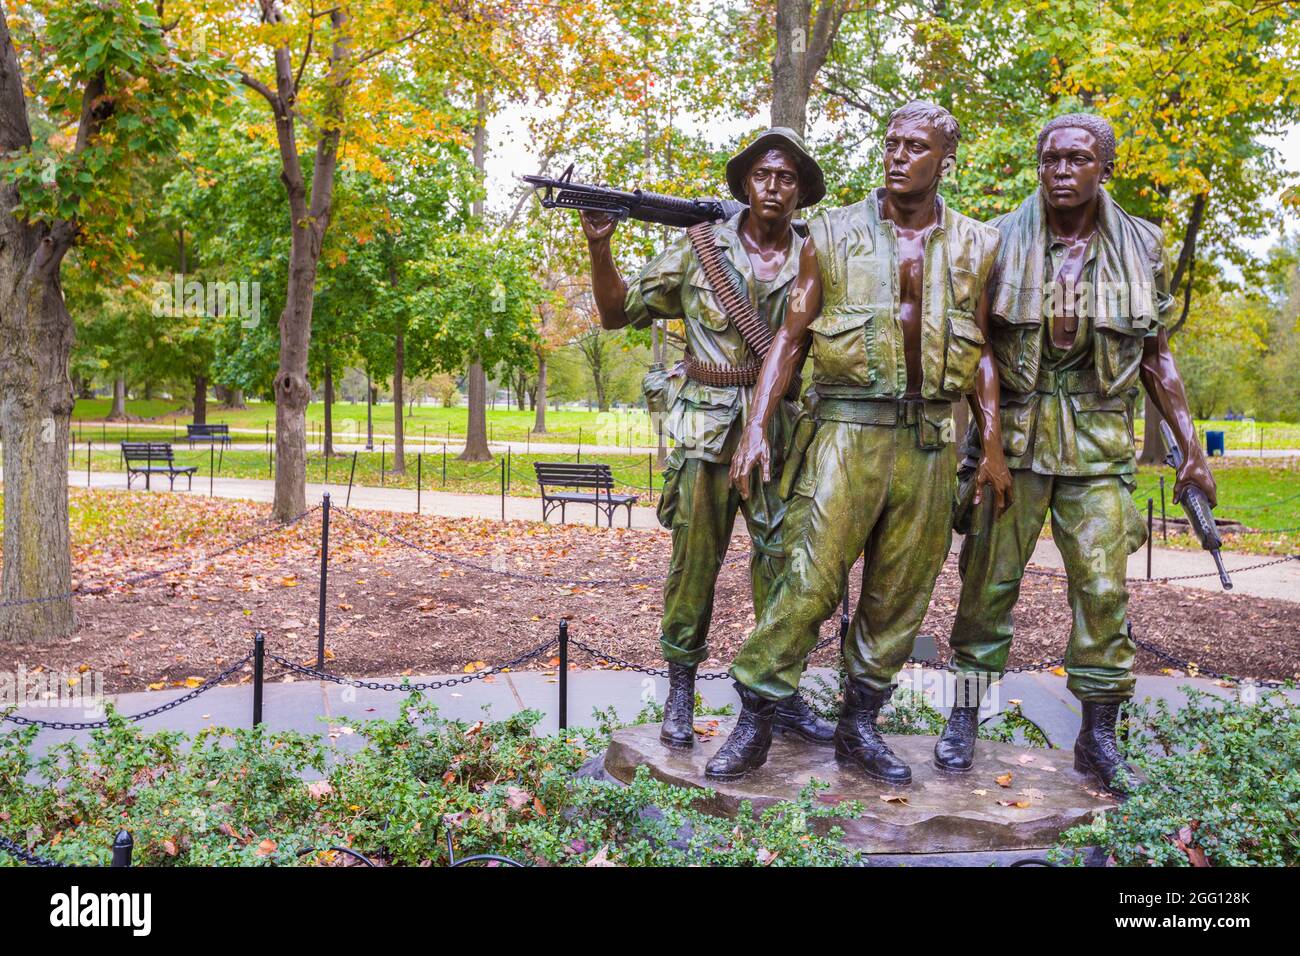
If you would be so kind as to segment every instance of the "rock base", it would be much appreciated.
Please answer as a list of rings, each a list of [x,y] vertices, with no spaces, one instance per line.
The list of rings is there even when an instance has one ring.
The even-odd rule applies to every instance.
[[[711,781],[703,775],[706,762],[725,740],[733,720],[717,720],[717,733],[687,751],[670,750],[658,741],[658,725],[643,725],[617,730],[604,760],[604,772],[616,781],[629,782],[642,765],[657,779],[677,785],[712,790],[711,796],[697,804],[703,811],[733,817],[746,799],[759,811],[777,802],[794,799],[812,778],[830,785],[819,793],[819,800],[830,805],[859,800],[865,812],[857,818],[832,821],[844,830],[846,844],[870,854],[947,854],[1039,850],[1055,845],[1061,832],[1115,805],[1113,798],[1096,788],[1090,779],[1073,771],[1071,751],[1029,748],[978,740],[973,771],[955,776],[941,772],[931,763],[935,737],[899,736],[887,738],[892,749],[912,767],[913,783],[902,789],[881,784],[836,761],[832,748],[811,745],[792,737],[776,736],[765,765],[744,779],[731,782]]]

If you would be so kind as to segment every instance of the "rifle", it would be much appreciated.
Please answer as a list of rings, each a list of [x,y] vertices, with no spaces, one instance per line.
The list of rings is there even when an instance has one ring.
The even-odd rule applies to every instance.
[[[540,193],[539,198],[544,208],[561,208],[604,213],[618,220],[630,218],[650,223],[683,228],[697,224],[728,219],[747,206],[742,203],[728,199],[683,199],[636,189],[631,192],[577,182],[572,179],[574,165],[570,165],[558,179],[537,175],[526,175],[521,178]]]
[[[1220,551],[1222,543],[1208,500],[1199,487],[1189,484],[1183,492],[1181,502],[1190,524],[1205,550],[1210,552],[1215,562],[1223,589],[1231,590],[1233,585],[1222,561]],[[1165,462],[1177,471],[1183,465],[1184,457],[1167,422],[1161,420],[1160,429],[1168,451]]]

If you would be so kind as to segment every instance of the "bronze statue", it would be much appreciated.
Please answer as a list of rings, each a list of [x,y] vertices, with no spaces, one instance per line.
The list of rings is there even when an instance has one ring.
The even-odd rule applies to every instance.
[[[1103,188],[1114,171],[1115,139],[1108,122],[1094,115],[1072,114],[1051,120],[1037,139],[1039,189],[1015,211],[994,221],[1002,240],[992,281],[990,337],[1001,381],[1001,438],[1012,477],[1015,504],[1004,517],[974,506],[960,556],[962,591],[951,638],[955,666],[965,674],[998,677],[1004,671],[1012,639],[1012,616],[1023,574],[1048,514],[1066,569],[1073,621],[1065,662],[1069,689],[1083,702],[1082,728],[1075,744],[1075,765],[1114,792],[1122,793],[1124,765],[1115,741],[1118,706],[1133,695],[1134,644],[1127,630],[1126,558],[1146,541],[1146,528],[1131,499],[1135,473],[1133,419],[1139,379],[1172,429],[1183,457],[1174,494],[1177,501],[1191,485],[1201,489],[1213,506],[1216,485],[1199,445],[1163,320],[1171,305],[1168,264],[1160,228],[1125,213]],[[954,708],[933,759],[941,771],[964,772],[972,767],[979,698],[978,692]],[[970,433],[967,454],[974,457],[993,440],[988,433]]]
[[[582,213],[592,264],[593,289],[603,328],[646,327],[655,319],[685,321],[686,360],[655,386],[668,410],[665,429],[677,444],[668,459],[658,518],[672,533],[672,554],[664,592],[661,646],[670,671],[661,741],[674,748],[692,747],[696,667],[708,656],[707,641],[717,577],[728,548],[738,509],[743,513],[752,543],[750,572],[755,614],[761,614],[784,561],[781,529],[785,508],[771,479],[742,499],[729,482],[728,467],[741,430],[749,424],[761,351],[784,319],[803,240],[792,227],[795,210],[819,202],[825,191],[822,171],[793,130],[777,128],[763,134],[727,163],[727,181],[733,197],[749,205],[721,224],[697,226],[675,240],[629,284],[618,274],[609,242],[617,222],[599,213]],[[814,742],[830,744],[831,728],[815,716],[800,697],[791,697],[774,717],[778,727]],[[778,413],[779,395],[763,425],[783,447],[790,412]]]
[[[1002,511],[1009,502],[1010,483],[999,434],[997,369],[986,338],[989,303],[984,290],[998,247],[997,230],[956,213],[937,196],[940,181],[955,165],[960,128],[950,113],[934,104],[913,102],[892,113],[884,139],[884,186],[856,205],[821,212],[810,220],[788,313],[760,373],[753,410],[731,466],[732,479],[747,500],[754,493],[749,474],[758,467],[765,488],[775,465],[768,425],[810,346],[816,422],[806,442],[785,521],[786,570],[731,669],[743,706],[734,731],[705,769],[715,779],[734,779],[765,763],[775,714],[797,691],[805,659],[841,595],[851,565],[865,553],[862,593],[844,649],[848,689],[834,738],[836,758],[887,784],[909,784],[911,769],[891,751],[876,729],[876,715],[891,696],[895,675],[908,658],[950,543],[957,465],[951,403],[968,397],[987,451],[978,463],[978,487],[991,486],[990,506]]]

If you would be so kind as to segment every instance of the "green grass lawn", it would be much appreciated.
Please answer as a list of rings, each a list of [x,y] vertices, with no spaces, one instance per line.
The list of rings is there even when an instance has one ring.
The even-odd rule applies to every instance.
[[[535,420],[535,411],[500,408],[487,410],[489,440],[534,443],[556,442],[627,446],[629,440],[637,446],[654,444],[649,418],[644,410],[597,412],[566,410],[547,412],[547,434],[529,434]],[[127,413],[151,421],[131,424],[102,422],[112,406],[109,400],[79,400],[74,408],[73,429],[80,439],[110,440],[141,439],[155,435],[184,435],[186,423],[192,421],[192,414],[177,402],[151,401],[128,401]],[[417,406],[404,425],[408,440],[434,442],[462,440],[466,432],[468,412],[464,407]],[[250,432],[233,436],[235,440],[256,441],[256,432],[274,431],[274,404],[251,401],[245,410],[228,410],[210,402],[207,417],[208,423],[224,423]],[[337,442],[363,441],[366,434],[366,404],[338,402],[333,405],[333,430]],[[375,405],[373,415],[376,442],[386,438],[391,442],[394,432],[392,404]],[[311,403],[307,416],[313,442],[319,442],[324,420],[324,403]]]
[[[1205,443],[1205,432],[1211,430],[1224,432],[1225,448],[1229,450],[1290,449],[1300,449],[1300,424],[1292,422],[1262,422],[1207,420],[1197,420],[1196,424],[1202,447]],[[1135,434],[1141,440],[1145,423],[1139,418],[1135,423]]]

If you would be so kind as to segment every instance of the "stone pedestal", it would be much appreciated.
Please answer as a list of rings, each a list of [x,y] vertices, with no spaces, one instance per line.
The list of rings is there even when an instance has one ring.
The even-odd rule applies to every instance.
[[[705,763],[727,737],[733,719],[718,720],[717,734],[687,751],[670,750],[658,741],[659,725],[641,725],[617,731],[604,760],[605,774],[626,784],[643,764],[657,779],[681,786],[708,789],[714,794],[696,805],[705,811],[733,817],[742,801],[749,800],[758,811],[774,803],[794,798],[813,777],[830,785],[818,798],[829,805],[857,799],[866,810],[860,818],[835,821],[845,832],[845,843],[871,854],[947,854],[1037,850],[1052,846],[1061,832],[1114,805],[1114,800],[1073,769],[1071,751],[1028,748],[979,740],[974,767],[968,774],[951,775],[937,771],[932,762],[934,736],[889,736],[890,747],[912,767],[913,783],[901,789],[880,784],[836,762],[832,748],[813,745],[777,734],[765,765],[742,780],[731,782],[711,781],[704,776]]]

